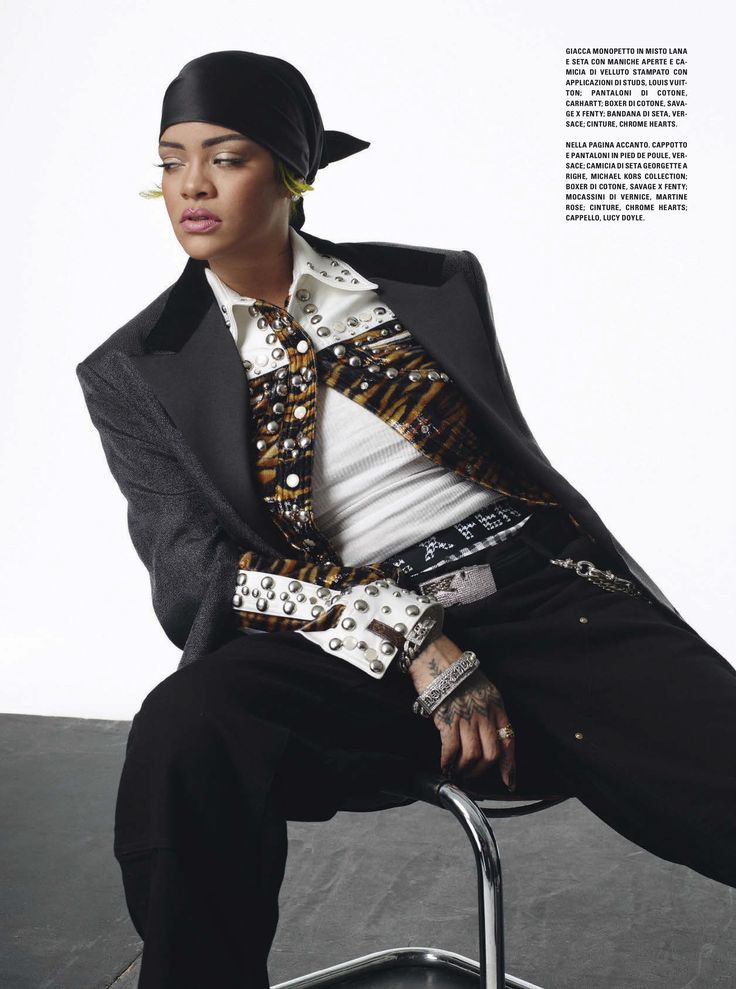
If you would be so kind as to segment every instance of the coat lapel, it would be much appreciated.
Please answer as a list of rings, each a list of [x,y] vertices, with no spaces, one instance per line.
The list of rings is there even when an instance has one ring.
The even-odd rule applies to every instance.
[[[241,518],[282,556],[290,556],[294,552],[275,524],[260,495],[252,471],[249,428],[249,387],[233,337],[225,324],[204,272],[205,262],[190,258],[168,297],[161,315],[143,340],[144,353],[130,356],[197,456],[210,477]],[[445,255],[379,246],[336,244],[302,233],[315,248],[344,259],[378,286],[378,293],[480,410],[488,407],[493,362],[487,336],[469,285],[460,271],[444,281],[439,280]]]

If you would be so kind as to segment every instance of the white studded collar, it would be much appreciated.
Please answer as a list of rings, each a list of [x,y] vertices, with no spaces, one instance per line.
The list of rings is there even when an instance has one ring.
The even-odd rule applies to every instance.
[[[291,226],[289,232],[293,255],[292,283],[289,291],[290,297],[298,289],[305,278],[312,278],[334,289],[349,291],[363,291],[377,288],[377,284],[369,280],[356,271],[354,267],[334,256],[320,254]],[[241,296],[221,279],[207,265],[205,275],[223,313],[227,313],[234,303],[252,304],[255,300],[251,297]]]

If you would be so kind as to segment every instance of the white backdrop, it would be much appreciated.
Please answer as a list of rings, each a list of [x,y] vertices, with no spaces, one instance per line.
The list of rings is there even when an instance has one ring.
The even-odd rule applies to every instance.
[[[165,636],[152,611],[147,573],[127,537],[124,500],[110,474],[74,372],[76,363],[174,281],[186,262],[160,200],[146,201],[137,193],[161,180],[155,161],[162,91],[186,61],[209,50],[238,48],[279,55],[301,68],[317,96],[325,125],[372,141],[370,149],[318,172],[315,191],[306,195],[306,231],[335,240],[381,240],[473,251],[485,266],[502,348],[525,416],[545,452],[700,633],[733,662],[734,441],[733,334],[734,127],[729,69],[733,32],[726,3],[616,2],[615,11],[588,3],[506,2],[495,0],[379,0],[355,10],[344,4],[199,2],[52,5],[6,6],[2,73],[5,114],[2,209],[8,230],[2,241],[6,310],[2,366],[3,538],[0,712],[130,719],[148,690],[176,669],[180,653]],[[680,130],[655,133],[689,141],[689,213],[657,215],[639,224],[564,222],[564,118],[564,48],[587,45],[688,47],[690,114]]]

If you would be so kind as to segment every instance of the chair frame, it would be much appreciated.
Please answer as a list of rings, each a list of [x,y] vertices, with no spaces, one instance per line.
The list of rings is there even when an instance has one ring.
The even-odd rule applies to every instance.
[[[382,791],[403,798],[403,803],[413,802],[418,799],[436,804],[450,811],[461,824],[473,847],[478,883],[479,962],[442,948],[422,947],[402,947],[380,950],[273,985],[272,989],[314,989],[367,973],[410,967],[449,971],[476,977],[482,989],[543,989],[536,985],[505,973],[502,881],[499,851],[489,818],[518,816],[543,810],[567,800],[569,796],[516,797],[473,795],[445,778],[427,774],[418,774],[402,786],[390,791]],[[506,806],[480,807],[481,803],[494,800]]]

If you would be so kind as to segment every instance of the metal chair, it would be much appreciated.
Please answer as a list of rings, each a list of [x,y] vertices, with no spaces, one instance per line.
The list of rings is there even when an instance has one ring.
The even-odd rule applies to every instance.
[[[353,798],[340,807],[345,810],[370,811],[405,805],[421,800],[447,809],[459,820],[474,850],[478,882],[479,962],[442,948],[416,947],[401,947],[376,951],[275,985],[271,989],[310,989],[326,986],[368,974],[411,967],[457,973],[477,979],[480,989],[542,989],[533,984],[505,973],[502,886],[499,852],[489,819],[524,815],[544,810],[570,799],[569,795],[551,796],[482,794],[459,786],[436,774],[419,770],[405,763],[399,763],[399,772],[386,787],[375,793]],[[492,801],[492,806],[480,806]]]

